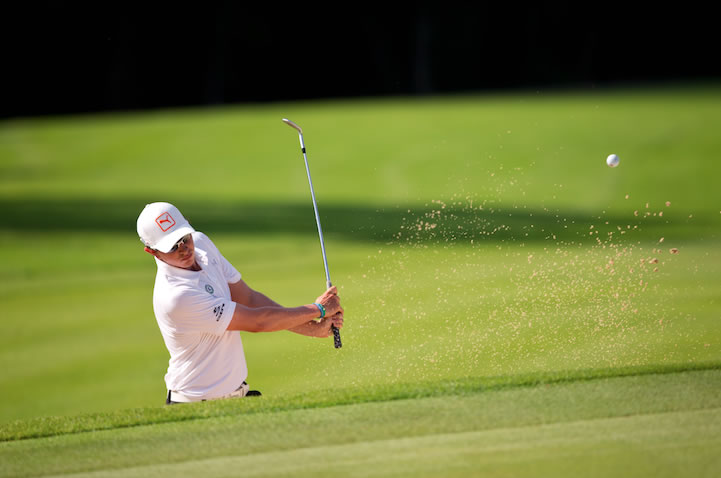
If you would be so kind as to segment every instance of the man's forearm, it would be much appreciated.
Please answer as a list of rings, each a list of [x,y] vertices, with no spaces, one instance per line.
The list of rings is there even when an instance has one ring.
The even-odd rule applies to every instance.
[[[319,326],[315,319],[311,321],[307,322],[296,327],[287,330],[295,333],[306,336],[313,337],[317,336]]]
[[[254,308],[271,306],[272,307],[282,307],[282,306],[268,297],[261,293],[257,291],[253,290],[251,296],[250,307]]]
[[[303,325],[311,321],[318,316],[318,310],[315,305],[311,304],[293,308],[287,308],[279,306],[248,307],[241,304],[237,304],[232,319],[226,330],[239,330],[253,332],[268,332],[293,329]]]
[[[319,325],[315,320],[311,320],[300,325],[286,330],[302,335],[312,337],[317,337],[319,330]],[[268,297],[261,293],[254,290],[251,299],[252,303],[254,307],[260,307],[271,306],[280,307],[282,306]]]
[[[318,326],[315,321],[312,320],[295,327],[288,329],[290,331],[301,335],[314,337],[317,334]],[[252,307],[264,307],[268,306],[275,307],[282,307],[282,306],[263,294],[257,291],[253,291],[251,297]]]
[[[241,280],[235,283],[229,283],[231,298],[236,304],[235,311],[227,330],[238,330],[254,332],[287,330],[291,330],[302,335],[321,336],[323,327],[313,322],[319,317],[320,310],[314,305],[310,304],[294,308],[285,308],[265,295],[250,288],[242,279]],[[342,313],[336,287],[331,287],[315,300],[323,305],[326,311],[326,315],[331,316],[338,313]]]

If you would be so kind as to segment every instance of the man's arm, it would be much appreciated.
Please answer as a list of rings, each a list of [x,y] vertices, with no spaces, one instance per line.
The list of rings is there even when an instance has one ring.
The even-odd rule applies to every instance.
[[[342,311],[335,287],[329,289],[316,300],[326,308],[326,319],[319,322],[315,321],[319,313],[318,309],[315,305],[311,304],[293,308],[285,308],[263,294],[250,288],[244,281],[240,280],[236,283],[230,284],[231,298],[236,304],[234,315],[227,329],[255,332],[267,331],[290,330],[299,334],[317,337],[328,337],[331,323],[337,326],[342,326]]]
[[[235,302],[246,306],[252,308],[271,306],[276,307],[282,307],[282,306],[258,291],[251,289],[242,279],[239,281],[229,285],[231,295],[231,299]]]
[[[315,305],[311,304],[298,307],[290,308],[270,306],[263,307],[251,308],[236,302],[235,312],[226,330],[236,330],[252,332],[270,332],[291,329],[306,323],[318,316],[318,310]]]

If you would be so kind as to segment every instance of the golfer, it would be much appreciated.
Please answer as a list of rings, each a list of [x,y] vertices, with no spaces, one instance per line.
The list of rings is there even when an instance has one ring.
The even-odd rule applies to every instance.
[[[314,303],[290,308],[283,307],[263,294],[250,288],[241,278],[241,274],[225,259],[211,240],[204,234],[194,230],[176,207],[166,202],[156,202],[146,206],[138,217],[137,230],[146,252],[156,257],[157,270],[153,298],[154,313],[170,357],[169,364],[165,380],[168,392],[166,403],[169,404],[259,395],[258,391],[250,391],[246,381],[248,373],[241,337],[238,331],[255,332],[267,332],[287,330],[310,337],[329,337],[332,333],[331,326],[343,327],[343,310],[335,287],[328,288]]]

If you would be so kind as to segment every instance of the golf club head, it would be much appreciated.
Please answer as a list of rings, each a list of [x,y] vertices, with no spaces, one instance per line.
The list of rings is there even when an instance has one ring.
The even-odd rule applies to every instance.
[[[302,134],[302,128],[298,125],[292,121],[286,118],[283,118],[282,121],[288,125],[295,129],[301,134]]]

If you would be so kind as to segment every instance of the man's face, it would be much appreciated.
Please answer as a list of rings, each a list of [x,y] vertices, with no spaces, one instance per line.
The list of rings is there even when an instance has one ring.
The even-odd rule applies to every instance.
[[[152,252],[157,258],[170,265],[175,267],[192,270],[197,270],[194,252],[194,243],[191,235],[189,234],[179,240],[174,246],[175,250],[171,250],[171,252],[165,253],[156,250]]]

